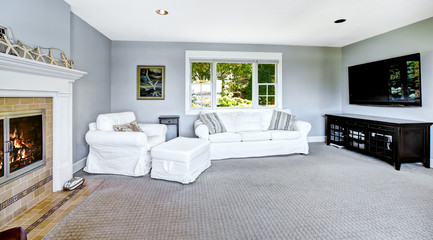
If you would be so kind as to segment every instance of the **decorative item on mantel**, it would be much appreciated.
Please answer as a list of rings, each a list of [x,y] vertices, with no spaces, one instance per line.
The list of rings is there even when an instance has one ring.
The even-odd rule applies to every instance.
[[[11,55],[36,61],[64,67],[71,69],[73,69],[74,60],[68,59],[65,53],[61,50],[57,48],[47,48],[39,46],[33,48],[25,44],[19,40],[15,43],[13,39],[13,35],[10,29],[0,25],[0,53]],[[53,54],[54,50],[58,52],[61,60],[56,59]],[[58,65],[59,60],[63,65]],[[44,53],[41,52],[41,49],[44,50]]]

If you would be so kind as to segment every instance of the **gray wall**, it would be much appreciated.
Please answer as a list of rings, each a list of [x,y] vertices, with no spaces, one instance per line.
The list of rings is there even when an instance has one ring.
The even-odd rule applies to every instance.
[[[343,57],[342,76],[342,98],[343,102],[342,107],[342,111],[346,113],[353,113],[378,116],[418,120],[433,122],[433,95],[431,91],[433,88],[433,18],[425,20],[375,37],[344,47],[342,53]],[[421,69],[422,107],[377,107],[369,106],[349,105],[348,88],[348,72],[347,67],[352,65],[415,53],[421,53]]]
[[[169,114],[177,114],[181,116],[181,122],[180,135],[185,136],[193,136],[193,122],[198,116],[186,116],[184,107],[185,97],[185,50],[230,51],[283,52],[283,107],[292,109],[297,118],[311,122],[313,126],[310,136],[324,136],[324,122],[323,113],[341,111],[340,77],[341,67],[341,48],[282,46],[240,44],[171,43],[145,42],[112,41],[111,68],[111,112],[131,110],[135,112],[139,122],[158,122],[158,115]],[[166,100],[136,100],[136,65],[166,65]],[[169,138],[173,136],[175,129],[170,129]]]
[[[70,54],[70,7],[66,2],[57,0],[0,0],[1,11],[0,16],[0,25],[8,27],[11,27],[16,39],[21,40],[23,43],[33,47],[39,46],[44,47],[55,47],[64,51],[68,57]]]
[[[64,51],[68,57],[74,59],[75,63],[74,68],[80,70],[88,72],[88,75],[81,79],[76,81],[74,85],[73,134],[73,158],[75,163],[87,155],[88,149],[84,140],[84,136],[88,128],[87,124],[96,119],[97,114],[110,111],[110,61],[111,41],[79,18],[70,12],[70,6],[65,2],[61,0],[0,0],[0,4],[2,11],[0,15],[0,25],[11,27],[15,37],[30,46],[56,47]]]
[[[82,71],[86,71],[88,74],[74,83],[73,108],[73,127],[74,131],[73,140],[73,157],[75,162],[87,156],[88,152],[88,147],[85,141],[85,134],[88,130],[88,124],[96,120],[97,114],[110,112],[110,103],[111,99],[110,92],[110,64],[111,40],[106,37],[85,22],[75,14],[71,13],[71,56],[75,63],[74,68]]]

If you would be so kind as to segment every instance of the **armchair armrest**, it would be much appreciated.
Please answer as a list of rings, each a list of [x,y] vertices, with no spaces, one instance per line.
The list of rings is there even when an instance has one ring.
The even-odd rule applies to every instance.
[[[152,124],[138,123],[139,126],[143,131],[146,135],[151,136],[163,136],[165,140],[165,138],[167,130],[167,126],[163,124]]]
[[[201,139],[208,140],[209,138],[209,130],[207,126],[199,119],[194,122],[194,127],[195,135]]]
[[[142,132],[117,132],[105,131],[93,130],[87,132],[85,138],[87,142],[90,146],[104,146],[109,147],[107,146],[117,147],[121,146],[130,147],[148,147],[147,139],[147,135]]]
[[[300,120],[295,120],[293,124],[293,126],[294,130],[299,131],[300,131],[303,137],[307,137],[308,134],[311,129],[311,124],[308,122]]]
[[[89,123],[88,126],[89,126],[89,130],[97,130],[96,122],[91,122],[93,123]]]

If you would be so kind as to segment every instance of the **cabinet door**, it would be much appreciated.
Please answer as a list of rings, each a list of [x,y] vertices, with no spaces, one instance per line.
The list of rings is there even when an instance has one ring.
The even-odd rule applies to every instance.
[[[367,125],[362,123],[354,122],[350,122],[347,127],[348,131],[347,143],[347,147],[357,150],[364,151],[366,150],[367,129]]]
[[[345,141],[346,131],[345,122],[337,119],[333,119],[331,118],[328,123],[329,127],[329,139],[330,143],[333,143],[339,145],[345,145]]]
[[[399,154],[400,158],[409,160],[418,159],[424,159],[427,157],[429,157],[427,153],[430,146],[428,139],[429,139],[429,129],[425,127],[403,127],[400,132],[401,132],[399,146],[400,146],[399,150]]]
[[[377,156],[388,159],[392,159],[393,157],[394,140],[394,129],[393,127],[377,125],[370,125],[369,128],[369,152]]]

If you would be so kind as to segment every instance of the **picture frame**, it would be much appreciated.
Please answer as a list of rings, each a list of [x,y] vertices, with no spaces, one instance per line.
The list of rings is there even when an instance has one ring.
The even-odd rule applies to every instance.
[[[137,100],[165,100],[165,66],[147,65],[137,65]]]

